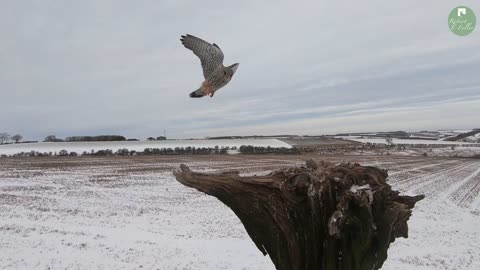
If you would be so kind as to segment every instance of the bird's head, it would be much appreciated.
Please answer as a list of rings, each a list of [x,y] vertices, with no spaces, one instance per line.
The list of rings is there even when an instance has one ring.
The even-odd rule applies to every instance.
[[[228,67],[232,70],[232,75],[233,77],[233,73],[234,75],[239,65],[239,63],[236,63]]]

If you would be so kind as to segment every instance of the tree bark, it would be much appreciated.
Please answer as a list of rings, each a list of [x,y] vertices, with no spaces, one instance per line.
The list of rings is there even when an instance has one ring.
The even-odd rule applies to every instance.
[[[264,255],[268,254],[278,270],[304,270],[317,269],[334,270],[379,269],[387,257],[387,248],[398,237],[408,237],[407,221],[416,202],[425,196],[401,196],[386,183],[388,174],[385,170],[348,163],[337,165],[323,161],[318,164],[310,159],[304,167],[294,167],[275,171],[265,176],[241,176],[235,171],[211,174],[193,172],[184,164],[174,174],[178,182],[215,197],[232,209],[242,222],[247,232],[258,248]]]

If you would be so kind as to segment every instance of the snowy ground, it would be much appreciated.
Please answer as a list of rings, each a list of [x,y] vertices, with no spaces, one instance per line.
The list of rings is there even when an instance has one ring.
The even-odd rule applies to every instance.
[[[283,147],[290,148],[292,147],[288,144],[276,139],[220,139],[216,140],[172,140],[150,141],[127,141],[105,142],[48,142],[0,145],[0,154],[11,155],[23,152],[27,152],[34,151],[43,153],[54,152],[59,152],[62,150],[66,150],[69,152],[77,152],[79,155],[85,151],[87,152],[110,149],[114,152],[120,149],[125,149],[139,151],[144,151],[145,148],[170,148],[181,147],[212,148],[216,146],[223,147],[239,147],[243,145],[247,145],[269,147]]]
[[[372,150],[365,151],[362,153],[355,151],[351,152],[351,154],[356,154],[360,155],[370,153],[368,154],[377,155],[383,152],[383,154],[388,153],[392,155],[413,156],[420,156],[426,154],[430,157],[480,157],[480,147],[465,147],[459,146],[461,147],[453,147],[455,148],[447,147],[423,148],[408,148],[404,150],[398,150],[397,148],[387,149],[383,148],[379,148]]]
[[[409,145],[413,144],[420,145],[459,145],[457,146],[464,145],[475,146],[480,147],[479,143],[460,142],[454,141],[433,140],[423,139],[402,139],[392,138],[392,144],[404,144]],[[387,139],[383,138],[364,138],[356,136],[342,136],[341,138],[364,143],[368,143],[385,144]]]
[[[171,170],[186,162],[194,170],[210,171],[225,169],[237,169],[246,174],[259,173],[284,166],[303,163],[307,156],[256,156],[248,159],[240,154],[233,156],[175,157],[160,156],[95,158],[91,157],[0,158],[0,269],[268,269],[274,269],[272,263],[258,251],[235,215],[226,207],[214,198],[178,184],[171,175]],[[389,250],[389,257],[382,269],[480,269],[480,169],[480,159],[427,158],[382,156],[356,156],[350,158],[361,163],[388,168],[392,185],[401,191],[411,194],[425,193],[427,198],[416,205],[409,223],[409,239],[396,239]],[[350,157],[332,157],[326,158],[336,162]]]

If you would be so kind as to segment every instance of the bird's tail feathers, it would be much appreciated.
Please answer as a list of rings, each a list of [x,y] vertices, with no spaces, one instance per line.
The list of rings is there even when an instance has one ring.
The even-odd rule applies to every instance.
[[[200,98],[204,96],[204,94],[201,88],[200,88],[195,91],[191,92],[189,96],[192,98]]]

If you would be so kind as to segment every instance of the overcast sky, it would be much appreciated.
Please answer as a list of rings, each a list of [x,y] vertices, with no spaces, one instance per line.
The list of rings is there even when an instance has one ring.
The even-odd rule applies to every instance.
[[[51,1],[45,0],[31,1],[1,0],[0,5],[0,132],[21,133],[27,139],[41,139],[50,134],[58,136],[116,134],[138,139],[162,135],[165,127],[168,137],[184,138],[223,135],[281,134],[327,134],[345,132],[397,130],[456,129],[480,127],[480,32],[477,28],[470,36],[459,37],[449,31],[447,21],[449,13],[459,2],[454,0],[350,1],[163,1]],[[203,79],[199,59],[180,44],[180,35],[188,33],[218,44],[225,54],[225,66],[239,61],[240,65],[231,82],[212,98],[192,99],[187,95],[199,86]],[[480,17],[480,1],[466,0],[461,3],[471,7]]]

